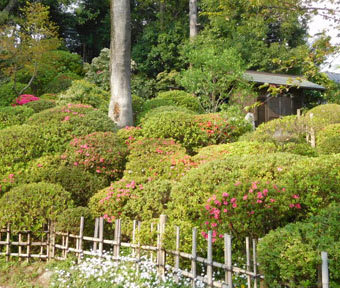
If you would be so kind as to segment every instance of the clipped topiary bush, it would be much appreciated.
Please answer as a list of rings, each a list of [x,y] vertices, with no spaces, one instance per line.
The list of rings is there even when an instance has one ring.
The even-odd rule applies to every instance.
[[[316,132],[329,125],[332,124],[340,123],[340,105],[336,104],[323,104],[325,105],[320,105],[315,107],[307,112],[305,115],[305,120],[308,125],[308,126],[313,127],[316,131]],[[311,117],[312,114],[312,119]]]
[[[171,101],[173,105],[184,107],[188,109],[197,113],[204,113],[204,110],[200,103],[199,99],[195,96],[184,91],[180,90],[171,90],[173,91],[162,92],[158,93],[156,99],[162,99]]]
[[[258,254],[261,272],[265,274],[265,281],[268,287],[280,287],[284,286],[295,287],[317,287],[317,282],[321,283],[320,279],[321,273],[319,273],[321,264],[321,251],[327,251],[328,255],[330,287],[340,287],[340,243],[338,235],[340,234],[340,206],[333,206],[321,211],[319,215],[312,217],[306,221],[290,224],[283,228],[272,231],[259,241],[258,250]]]
[[[186,113],[180,112],[174,112],[170,111],[153,115],[143,120],[141,124],[143,131],[143,136],[150,138],[154,137],[157,138],[172,138],[179,142],[186,148],[189,153],[191,153],[197,148],[204,146],[208,142],[208,138],[206,134],[200,128],[196,122],[194,116]]]
[[[69,164],[83,169],[92,173],[105,176],[110,180],[116,180],[120,178],[125,168],[125,159],[128,152],[127,146],[122,139],[121,139],[115,134],[111,132],[97,132],[90,134],[83,137],[75,138],[71,141],[67,150],[64,156]]]
[[[109,97],[110,97],[109,93],[105,91],[93,84],[84,80],[77,80],[73,81],[71,87],[63,93],[59,95],[58,103],[62,105],[70,103],[87,104],[92,106],[95,108],[99,108],[107,111],[109,103]]]
[[[40,100],[29,102],[23,105],[26,107],[33,109],[35,113],[38,113],[44,110],[52,108],[56,106],[56,105],[55,101],[48,100],[44,99],[40,99]]]
[[[176,144],[174,140],[170,139],[158,139],[152,138],[150,139],[142,139],[136,141],[130,145],[130,152],[124,173],[124,178],[133,180],[139,183],[145,182],[154,179],[167,179],[176,180],[182,177],[184,173],[192,167],[191,164],[190,157],[185,153],[185,149],[179,144]]]
[[[27,229],[34,231],[40,230],[44,224],[48,224],[48,220],[55,220],[64,210],[73,206],[70,193],[63,189],[60,185],[41,182],[39,183],[25,184],[12,189],[0,198],[0,226],[3,227],[8,223],[12,223],[12,229],[22,230]]]
[[[248,142],[244,141],[238,141],[238,142],[216,145],[212,145],[202,148],[198,150],[198,154],[192,157],[195,162],[203,163],[210,162],[216,160],[220,160],[228,158],[228,157],[237,155],[240,156],[248,154],[252,154],[255,155],[260,154],[273,153],[277,151],[277,149],[275,145],[271,143]]]
[[[70,72],[66,73],[61,73],[55,76],[51,81],[46,84],[43,90],[46,93],[60,93],[66,90],[71,86],[73,81],[78,80],[80,80],[82,77],[74,73]]]
[[[325,154],[340,153],[340,123],[335,124],[329,125],[324,128],[317,134],[316,141],[317,149],[320,154]]]
[[[57,216],[56,221],[56,230],[59,231],[67,232],[75,234],[79,234],[80,224],[80,218],[84,216],[84,235],[89,235],[94,232],[93,231],[93,224],[94,220],[92,216],[89,208],[85,207],[77,207],[73,208],[69,208],[64,211],[59,215]]]
[[[18,106],[16,107],[0,107],[0,129],[3,129],[10,126],[23,124],[34,112],[34,110],[25,106]]]

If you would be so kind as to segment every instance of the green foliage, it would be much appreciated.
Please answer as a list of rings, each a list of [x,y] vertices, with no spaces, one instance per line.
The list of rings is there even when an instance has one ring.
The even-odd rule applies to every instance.
[[[340,244],[338,236],[340,232],[340,211],[339,206],[332,206],[321,211],[319,215],[312,217],[306,221],[287,225],[286,227],[272,231],[259,241],[258,250],[259,263],[261,263],[261,271],[263,271],[268,287],[276,287],[289,285],[289,287],[314,287],[318,280],[318,270],[321,264],[321,251],[327,251],[329,261],[330,287],[339,287],[340,279],[340,260]]]
[[[34,110],[34,113],[37,113],[42,111],[48,109],[52,108],[56,106],[55,102],[53,101],[42,99],[41,99],[37,101],[32,101],[25,104],[25,108],[26,107],[30,108]]]
[[[73,139],[70,143],[65,156],[70,165],[77,166],[87,171],[100,175],[105,175],[110,180],[117,180],[121,176],[125,166],[125,159],[128,152],[127,146],[122,139],[121,139],[115,134],[111,132],[96,132],[85,136]]]
[[[314,157],[318,156],[318,153],[316,149],[311,147],[312,146],[306,143],[299,143],[289,142],[278,147],[278,151],[301,155],[305,156]]]
[[[139,97],[140,97],[144,99],[149,99],[154,98],[158,90],[157,88],[157,84],[156,80],[152,78],[148,78],[145,76],[141,74],[133,74],[131,78],[131,92]]]
[[[110,49],[106,48],[103,48],[100,53],[98,57],[93,58],[91,64],[85,63],[86,76],[85,79],[90,82],[96,85],[102,89],[106,91],[110,91],[110,74],[109,70],[110,56]]]
[[[72,103],[87,104],[92,106],[95,108],[99,108],[106,112],[108,108],[109,93],[105,91],[93,84],[84,80],[78,80],[73,82],[70,88],[64,93],[60,94],[58,104],[65,104]]]
[[[198,98],[184,91],[178,90],[170,90],[172,91],[162,92],[158,93],[157,97],[156,98],[168,100],[172,101],[172,105],[183,107],[184,107],[197,113],[202,113],[205,111],[204,110],[200,103]]]
[[[67,231],[74,234],[78,234],[79,232],[80,222],[80,218],[84,216],[84,225],[85,223],[84,231],[84,235],[88,235],[94,231],[92,231],[93,225],[93,218],[91,214],[90,209],[86,207],[77,207],[73,208],[69,208],[63,211],[62,212],[61,214],[57,216],[56,221],[56,230],[65,232]]]
[[[312,127],[317,131],[318,131],[327,126],[331,124],[333,124],[340,123],[340,105],[338,104],[323,104],[325,105],[320,105],[315,107],[307,112],[305,116],[306,121],[310,127]],[[312,117],[311,119],[311,115],[313,115]]]
[[[252,124],[251,124],[246,120],[245,119],[245,115],[242,108],[238,105],[232,105],[222,104],[221,107],[221,114],[222,114],[224,118],[228,119],[228,123],[232,126],[233,126],[233,134],[240,136],[248,132],[253,130]]]
[[[124,174],[124,178],[133,180],[137,182],[145,182],[151,179],[161,179],[176,180],[182,177],[182,173],[185,173],[186,170],[190,169],[190,159],[188,155],[186,155],[185,150],[180,144],[176,144],[174,140],[170,139],[144,139],[138,140],[131,144],[129,148],[131,153],[128,156],[128,160]]]
[[[170,111],[153,115],[143,120],[141,124],[143,129],[143,136],[151,138],[151,137],[162,138],[172,138],[182,144],[187,150],[190,154],[194,149],[204,146],[205,143],[207,143],[207,137],[203,131],[202,132],[195,120],[194,116],[183,112],[174,112]]]
[[[143,138],[142,135],[143,134],[141,128],[139,127],[129,126],[131,127],[127,127],[119,129],[117,133],[117,136],[121,138],[125,143],[125,144],[129,145],[141,138]]]
[[[325,154],[340,153],[340,123],[329,125],[328,125],[317,134],[317,150],[318,150],[320,154]]]
[[[193,161],[198,161],[199,163],[203,163],[210,162],[216,160],[228,159],[231,156],[240,156],[249,154],[256,155],[260,154],[273,153],[278,151],[275,145],[271,143],[250,142],[240,141],[237,142],[217,145],[212,145],[199,149],[197,155],[193,156]]]
[[[70,193],[64,190],[61,185],[41,182],[39,183],[25,184],[12,189],[0,199],[0,226],[5,226],[8,222],[12,223],[12,229],[22,230],[24,229],[28,229],[32,231],[36,231],[41,229],[43,224],[47,224],[48,220],[55,220],[57,216],[67,208],[73,206]]]
[[[0,107],[0,129],[15,125],[20,125],[24,123],[34,112],[33,109],[29,108],[26,106],[18,106],[14,107]]]
[[[144,99],[136,95],[132,95],[132,106],[134,122],[136,122],[137,117],[139,117],[139,114],[142,112],[142,108],[145,101],[144,100]]]
[[[71,72],[67,72],[69,73],[63,73],[59,74],[52,79],[45,85],[43,86],[44,88],[42,92],[38,93],[39,95],[44,92],[45,93],[58,93],[62,92],[66,90],[71,86],[73,81],[76,80],[80,80],[81,76]]]
[[[19,95],[18,96],[19,91],[23,89],[26,85],[21,83],[16,83],[15,85],[13,81],[10,81],[0,86],[0,107],[4,106],[8,106],[13,103],[13,102]],[[28,89],[24,91],[27,93],[29,93]],[[15,91],[14,89],[13,87],[15,87]]]

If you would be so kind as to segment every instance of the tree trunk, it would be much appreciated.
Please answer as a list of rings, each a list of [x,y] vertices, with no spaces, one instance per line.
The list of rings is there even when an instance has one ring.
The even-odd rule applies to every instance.
[[[189,13],[190,31],[190,39],[191,39],[195,38],[198,34],[197,16],[198,14],[197,4],[197,0],[189,0]]]
[[[130,8],[130,0],[111,0],[111,43],[110,60],[111,76],[110,80],[111,90],[111,96],[108,115],[119,127],[132,126],[133,124],[131,89],[130,83],[131,79],[131,73],[130,69],[131,63],[131,31]]]

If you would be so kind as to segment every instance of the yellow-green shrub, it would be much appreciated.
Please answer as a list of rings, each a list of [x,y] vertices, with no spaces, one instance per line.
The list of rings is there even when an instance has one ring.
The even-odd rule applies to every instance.
[[[332,124],[327,126],[318,132],[316,139],[317,150],[318,150],[320,154],[325,154],[340,153],[340,123],[336,123],[338,124]]]

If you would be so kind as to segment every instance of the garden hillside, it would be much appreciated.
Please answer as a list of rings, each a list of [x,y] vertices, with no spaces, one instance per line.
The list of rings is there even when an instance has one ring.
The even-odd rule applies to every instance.
[[[107,93],[94,85],[83,80],[75,82],[53,102],[30,95],[23,95],[16,99],[16,105],[0,108],[0,176],[0,226],[11,221],[13,229],[30,229],[37,232],[47,220],[54,220],[59,230],[77,231],[80,216],[85,216],[87,220],[103,216],[108,225],[118,218],[129,223],[136,219],[148,224],[156,221],[162,213],[168,215],[169,222],[180,226],[184,236],[180,247],[189,252],[191,248],[191,227],[198,227],[200,234],[198,245],[199,252],[204,255],[208,229],[212,231],[214,246],[223,248],[223,233],[231,233],[236,251],[233,256],[236,263],[242,256],[242,244],[246,236],[261,238],[259,245],[260,269],[268,281],[267,286],[312,287],[317,281],[321,250],[329,253],[332,287],[340,287],[339,251],[340,153],[340,106],[336,104],[319,105],[300,116],[288,116],[262,124],[254,132],[238,106],[224,105],[219,113],[205,113],[198,98],[185,92],[176,90],[158,94],[155,98],[147,101],[134,95],[133,102],[137,126],[118,129],[107,115]],[[313,129],[316,139],[315,149],[305,139]],[[167,233],[166,246],[172,247],[174,230]]]

